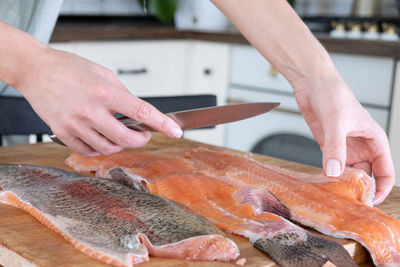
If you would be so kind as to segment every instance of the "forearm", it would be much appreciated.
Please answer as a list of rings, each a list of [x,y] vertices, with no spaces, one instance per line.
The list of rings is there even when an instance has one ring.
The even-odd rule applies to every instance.
[[[34,69],[38,58],[41,53],[46,47],[46,46],[31,36],[24,32],[10,26],[0,21],[0,36],[4,37],[0,43],[0,79],[10,85],[18,89],[18,86],[22,79],[29,73],[29,69]]]
[[[255,48],[277,68],[279,72],[285,76],[295,89],[307,87],[314,87],[313,81],[320,80],[322,75],[328,76],[325,78],[330,80],[330,76],[337,76],[337,72],[327,52],[309,30],[293,10],[289,6],[286,0],[211,0],[224,13]]]

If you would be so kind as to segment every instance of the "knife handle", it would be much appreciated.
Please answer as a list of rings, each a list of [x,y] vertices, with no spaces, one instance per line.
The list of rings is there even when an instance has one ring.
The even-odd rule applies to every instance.
[[[120,121],[128,128],[137,131],[155,131],[154,129],[148,126],[130,118],[125,116],[122,117],[117,119]],[[49,138],[54,142],[63,146],[67,146],[52,132],[49,133]]]
[[[117,119],[124,124],[127,128],[137,131],[151,131],[155,132],[157,130],[155,130],[149,126],[148,126],[137,121],[128,117],[124,116]]]

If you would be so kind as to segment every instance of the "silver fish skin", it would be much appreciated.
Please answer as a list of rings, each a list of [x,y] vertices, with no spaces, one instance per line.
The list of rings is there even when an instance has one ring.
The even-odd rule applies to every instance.
[[[192,214],[174,202],[158,196],[135,190],[117,182],[107,179],[95,179],[59,169],[26,165],[12,165],[0,164],[0,202],[24,209],[43,223],[60,233],[75,246],[91,256],[117,266],[131,266],[149,259],[149,254],[154,256],[193,260],[212,260],[231,261],[236,259],[239,254],[236,244],[230,240],[206,218]]]

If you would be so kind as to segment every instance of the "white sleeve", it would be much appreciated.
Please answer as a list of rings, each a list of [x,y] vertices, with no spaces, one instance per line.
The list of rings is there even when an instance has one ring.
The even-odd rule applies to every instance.
[[[33,12],[33,17],[28,27],[27,32],[39,40],[45,43],[48,43],[51,35],[53,31],[55,25],[60,11],[63,0],[36,0],[35,10]],[[27,1],[23,0],[21,1]]]

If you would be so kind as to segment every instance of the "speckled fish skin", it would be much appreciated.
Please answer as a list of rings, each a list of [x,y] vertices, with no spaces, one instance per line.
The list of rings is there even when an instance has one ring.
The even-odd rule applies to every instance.
[[[291,267],[296,266],[317,267],[324,266],[325,263],[329,262],[333,264],[337,267],[353,267],[357,266],[353,261],[349,255],[340,244],[319,236],[303,231],[306,233],[306,237],[301,237],[297,236],[297,233],[283,233],[267,239],[264,238],[256,240],[253,244],[257,249],[264,252],[270,256],[272,260],[279,263],[279,266],[284,267]]]
[[[28,212],[47,226],[59,233],[84,253],[108,263],[118,266],[130,266],[148,260],[148,254],[155,256],[194,260],[217,260],[228,261],[236,259],[239,254],[237,246],[230,240],[224,237],[222,232],[204,218],[185,211],[176,203],[155,195],[144,192],[136,191],[122,184],[106,179],[95,179],[55,168],[30,166],[26,165],[10,165],[0,164],[0,202],[18,207]]]

